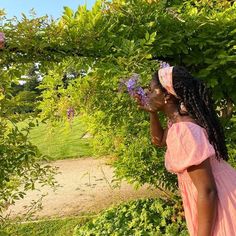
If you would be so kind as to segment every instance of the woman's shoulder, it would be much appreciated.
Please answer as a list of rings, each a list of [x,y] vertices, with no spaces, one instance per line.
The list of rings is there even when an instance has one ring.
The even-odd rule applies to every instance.
[[[206,135],[206,132],[204,128],[197,123],[196,122],[188,121],[182,121],[180,122],[172,123],[168,130],[167,139],[168,140],[172,142],[177,142],[182,140],[183,139],[186,141],[194,140],[196,141]]]
[[[204,129],[203,127],[196,122],[194,121],[179,121],[181,122],[171,123],[169,126],[169,130],[170,130],[174,132],[184,131],[191,130],[200,130]]]
[[[188,167],[194,165],[198,165],[204,160],[211,156],[215,155],[215,151],[213,147],[209,142],[205,129],[196,123],[187,121],[183,121],[185,122],[180,122],[174,123],[168,131],[167,140],[166,139],[167,146],[167,150],[166,159],[170,169],[171,169],[175,172],[180,172],[184,170]]]

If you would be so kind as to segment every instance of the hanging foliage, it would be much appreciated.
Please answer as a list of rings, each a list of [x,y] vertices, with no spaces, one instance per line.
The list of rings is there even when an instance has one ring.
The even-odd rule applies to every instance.
[[[44,78],[40,86],[42,100],[39,106],[41,118],[55,120],[68,116],[68,110],[72,109],[74,114],[80,114],[85,119],[94,138],[93,145],[97,154],[111,154],[117,157],[114,164],[118,180],[124,178],[130,182],[138,185],[146,183],[175,192],[176,186],[176,177],[164,170],[163,150],[154,148],[151,144],[149,134],[149,118],[147,114],[138,110],[135,103],[128,94],[119,92],[120,80],[129,78],[134,73],[139,73],[141,80],[141,86],[148,86],[152,73],[158,69],[160,59],[174,65],[184,65],[195,76],[205,81],[208,86],[212,89],[216,108],[226,131],[230,153],[234,156],[234,150],[236,125],[235,120],[236,85],[235,81],[236,73],[236,4],[229,1],[179,1],[155,0],[151,1],[141,0],[115,0],[111,1],[97,1],[90,11],[82,5],[74,13],[70,8],[65,7],[63,16],[59,21],[50,20],[46,17],[34,18],[27,18],[7,20],[0,28],[5,35],[5,43],[0,52],[1,79],[0,83],[1,99],[1,118],[7,111],[5,105],[9,98],[5,95],[11,83],[20,79],[35,63],[39,63],[39,70]],[[75,75],[70,78],[64,75]]]

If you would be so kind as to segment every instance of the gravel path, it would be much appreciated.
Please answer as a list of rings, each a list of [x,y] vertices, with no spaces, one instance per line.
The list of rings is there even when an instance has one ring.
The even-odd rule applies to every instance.
[[[57,217],[77,215],[81,215],[82,213],[97,212],[113,204],[117,204],[124,201],[146,197],[157,197],[161,193],[155,189],[150,189],[148,185],[143,186],[138,190],[136,190],[130,185],[123,181],[119,189],[112,187],[114,184],[112,180],[114,174],[113,169],[110,165],[106,164],[109,160],[105,158],[100,159],[88,158],[81,158],[79,159],[73,159],[56,161],[51,163],[51,165],[59,167],[59,174],[55,177],[61,187],[58,188],[55,192],[51,189],[47,187],[40,188],[40,191],[30,191],[24,199],[18,201],[15,205],[10,207],[7,212],[11,212],[12,217],[22,214],[25,210],[25,206],[29,205],[32,200],[37,200],[43,192],[48,195],[43,198],[42,204],[43,208],[34,215],[34,218],[51,217]]]

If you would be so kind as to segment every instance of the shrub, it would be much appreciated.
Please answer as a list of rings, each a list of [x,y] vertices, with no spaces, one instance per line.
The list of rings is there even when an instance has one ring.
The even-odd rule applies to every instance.
[[[141,199],[122,204],[118,206],[109,209],[103,212],[97,217],[88,222],[84,225],[75,227],[74,236],[96,236],[101,235],[106,236],[110,235],[115,236],[126,236],[130,235],[135,236],[147,235],[160,236],[164,235],[175,236],[186,236],[188,235],[183,215],[182,206],[178,202],[167,200],[162,199]]]

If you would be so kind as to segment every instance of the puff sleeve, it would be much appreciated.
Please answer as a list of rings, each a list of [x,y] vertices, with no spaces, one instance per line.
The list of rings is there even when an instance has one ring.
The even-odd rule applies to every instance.
[[[167,150],[165,158],[165,164],[168,171],[177,173],[182,172],[188,167],[193,165],[197,165],[201,163],[208,158],[215,155],[215,151],[213,147],[209,142],[205,129],[198,125],[191,122],[180,122],[174,124],[169,130],[166,142],[167,142]]]

